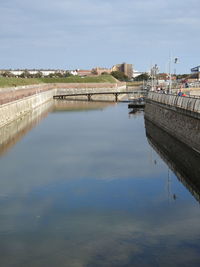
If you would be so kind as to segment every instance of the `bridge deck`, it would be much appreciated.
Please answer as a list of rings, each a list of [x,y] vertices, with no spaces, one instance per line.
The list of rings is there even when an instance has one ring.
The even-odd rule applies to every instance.
[[[113,92],[90,92],[76,93],[64,94],[56,95],[55,94],[54,99],[63,99],[67,97],[85,96],[89,97],[88,98],[88,101],[90,101],[92,96],[95,95],[114,95],[115,97],[115,101],[118,101],[118,95],[122,95],[122,94],[126,95],[127,94],[132,95],[137,94],[141,94],[145,95],[146,93],[146,91],[126,91],[122,92],[117,91]]]

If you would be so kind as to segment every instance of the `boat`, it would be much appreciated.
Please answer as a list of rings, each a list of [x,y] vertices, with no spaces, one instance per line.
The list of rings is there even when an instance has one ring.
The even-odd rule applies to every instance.
[[[145,99],[142,97],[135,99],[131,101],[128,105],[128,108],[144,108],[145,106]]]

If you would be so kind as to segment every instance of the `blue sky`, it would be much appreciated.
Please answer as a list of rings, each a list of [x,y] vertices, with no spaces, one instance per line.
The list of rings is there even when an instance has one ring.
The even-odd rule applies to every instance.
[[[200,0],[194,0],[105,0],[1,0],[0,5],[1,16],[0,21],[0,68],[34,68],[89,69],[97,66],[110,68],[115,64],[125,62],[133,64],[136,69],[143,71],[148,70],[151,65],[158,64],[160,71],[167,71],[170,54],[172,58],[179,57],[179,63],[175,65],[171,63],[172,71],[176,68],[176,73],[189,73],[191,68],[200,64],[199,55],[200,37],[199,33],[200,23]]]

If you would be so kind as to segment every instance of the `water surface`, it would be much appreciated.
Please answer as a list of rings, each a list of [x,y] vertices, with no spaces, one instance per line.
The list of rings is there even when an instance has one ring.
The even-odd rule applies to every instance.
[[[18,139],[12,136],[0,146],[0,266],[38,266],[68,266],[72,267],[109,266],[200,266],[200,209],[198,199],[195,195],[198,191],[193,192],[185,181],[185,177],[180,181],[176,175],[180,173],[180,168],[176,172],[176,160],[169,164],[169,158],[159,151],[152,144],[152,139],[147,139],[143,113],[128,114],[127,104],[105,104],[81,102],[71,104],[62,102],[56,102],[56,106],[48,106],[39,112],[38,119],[27,119],[27,129],[15,125],[14,128],[18,127]],[[152,137],[156,129],[150,131]]]

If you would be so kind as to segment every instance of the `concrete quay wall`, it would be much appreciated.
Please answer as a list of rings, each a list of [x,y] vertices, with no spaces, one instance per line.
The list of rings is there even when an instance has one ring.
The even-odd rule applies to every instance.
[[[115,92],[125,92],[125,95],[127,91],[126,86],[127,85],[123,83],[121,84],[108,84],[104,83],[106,84],[66,84],[68,85],[58,84],[56,86],[56,95],[74,94],[74,95],[83,93],[93,93],[106,92],[110,93]],[[92,95],[90,100],[99,101],[115,101],[115,95]],[[83,100],[87,100],[87,96],[71,96],[65,99],[72,99],[77,100],[75,99]],[[118,100],[123,99],[124,95],[120,94],[122,95],[118,95]]]
[[[4,104],[0,106],[0,127],[1,127],[23,116],[29,112],[30,112],[41,105],[48,101],[52,100],[54,93],[55,95],[54,90],[50,90],[48,91],[42,92],[14,101]]]
[[[7,88],[0,88],[0,105],[1,105],[18,100],[20,100],[27,97],[32,96],[39,93],[54,89],[54,86],[51,84],[41,84],[39,85],[34,85],[22,86]]]
[[[174,95],[169,95],[150,92],[147,97],[145,109],[145,118],[149,120],[156,125],[163,129],[170,134],[190,147],[194,150],[200,153],[200,99],[196,98],[188,97],[182,97]]]
[[[126,83],[116,82],[118,83],[60,83],[48,84],[32,85],[15,87],[7,88],[0,88],[0,105],[17,100],[43,92],[51,90],[54,90],[55,95],[62,94],[73,94],[87,92],[85,93],[92,92],[100,92],[104,91],[109,92],[117,91],[121,92],[122,90],[126,91]]]
[[[126,84],[124,83],[88,83],[89,84],[83,83],[64,83],[58,83],[56,84],[45,84],[24,86],[8,88],[0,88],[0,127],[1,127],[23,116],[28,112],[30,112],[34,109],[48,101],[52,100],[54,95],[63,94],[73,94],[87,92],[85,93],[100,92],[111,92],[120,91],[118,92],[126,91]],[[106,100],[106,98],[110,100],[109,96],[104,97],[100,96],[100,100]]]
[[[70,84],[57,84],[55,85],[56,91],[56,95],[69,94],[73,94],[86,93],[90,93],[109,92],[121,92],[126,91],[126,84],[124,83],[118,83],[114,84],[110,83],[95,83],[88,84],[90,83],[84,84],[77,84],[79,83],[72,84],[68,83]]]

